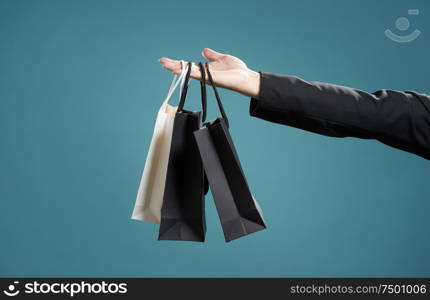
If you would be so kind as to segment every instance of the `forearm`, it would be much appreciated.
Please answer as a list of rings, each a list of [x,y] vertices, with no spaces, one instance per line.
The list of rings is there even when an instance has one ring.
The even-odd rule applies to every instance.
[[[371,94],[355,89],[323,83],[305,81],[296,77],[267,73],[261,73],[260,87],[256,97],[252,97],[250,111],[251,115],[267,120],[334,137],[347,137],[347,136],[376,139],[388,145],[420,155],[426,158],[430,158],[430,97],[410,92],[401,92],[384,90]]]

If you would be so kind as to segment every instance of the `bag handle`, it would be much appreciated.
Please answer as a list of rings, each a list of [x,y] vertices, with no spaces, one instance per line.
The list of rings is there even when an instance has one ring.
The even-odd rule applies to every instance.
[[[181,60],[181,78],[180,90],[179,95],[179,101],[182,94],[182,92],[185,80],[185,77],[188,70],[188,66],[185,63],[185,61]]]
[[[185,103],[185,99],[187,94],[190,77],[191,72],[193,63],[189,61],[188,65],[188,69],[186,73],[182,90],[181,95],[181,96],[177,111],[179,112],[183,111],[183,108]],[[206,94],[206,87],[204,81],[200,81],[202,96],[202,112],[203,110],[202,118],[202,122],[204,122],[206,118],[207,105]],[[198,66],[202,69],[204,68],[203,67],[200,62]]]
[[[207,114],[207,101],[206,82],[205,73],[203,65],[200,61],[199,64],[199,66],[201,74],[201,79],[200,83],[201,89],[202,105],[203,111],[202,122],[205,122]]]
[[[214,84],[212,76],[210,72],[208,63],[205,63],[206,70],[208,74],[209,83],[212,85],[217,102],[220,112],[227,126],[227,129],[229,126],[229,122],[226,114],[224,108],[217,90],[215,84]]]
[[[182,70],[181,74],[179,76],[175,74],[174,76],[167,95],[163,103],[164,104],[166,104],[170,99],[175,90],[180,82],[181,82],[180,88],[182,93],[182,88],[184,81],[185,76],[188,69],[185,66],[184,68],[185,62],[181,60]]]

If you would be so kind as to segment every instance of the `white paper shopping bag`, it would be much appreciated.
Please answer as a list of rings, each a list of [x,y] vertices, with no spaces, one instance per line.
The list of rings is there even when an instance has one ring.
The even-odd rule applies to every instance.
[[[154,130],[151,142],[147,156],[136,199],[134,208],[131,219],[156,223],[160,223],[161,217],[161,210],[163,201],[165,182],[170,150],[174,119],[177,108],[168,104],[170,98],[179,84],[181,92],[183,87],[185,77],[188,67],[182,61],[182,71],[180,76],[175,75],[166,98],[163,102],[158,112]]]

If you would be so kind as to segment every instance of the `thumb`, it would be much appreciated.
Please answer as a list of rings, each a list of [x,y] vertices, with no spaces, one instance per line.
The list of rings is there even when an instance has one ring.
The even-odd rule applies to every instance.
[[[223,57],[225,55],[209,48],[204,48],[202,52],[202,56],[206,58],[207,60],[212,61],[217,60]]]

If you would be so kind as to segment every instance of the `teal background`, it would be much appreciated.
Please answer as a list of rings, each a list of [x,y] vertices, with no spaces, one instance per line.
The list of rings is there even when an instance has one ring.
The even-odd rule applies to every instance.
[[[248,98],[226,90],[220,91],[232,123],[231,132],[252,190],[262,207],[268,229],[226,244],[211,196],[207,198],[207,243],[157,242],[157,225],[129,220],[153,129],[156,114],[173,76],[161,68],[157,60],[160,56],[199,61],[202,48],[207,47],[240,57],[254,70],[296,75],[308,80],[324,81],[374,92],[379,89],[413,90],[429,94],[430,1],[343,1],[339,0],[255,1],[36,1],[0,0],[0,276],[87,276],[222,277],[417,276],[430,276],[429,161],[369,140],[330,138],[248,117]],[[394,22],[400,15],[410,18],[411,30],[418,28],[423,32],[417,41],[400,45],[387,39],[383,33],[388,27],[395,32]],[[192,82],[188,104],[197,108],[199,93],[198,83]],[[406,16],[409,8],[420,8],[420,16]],[[210,117],[216,117],[215,107],[211,105]]]

